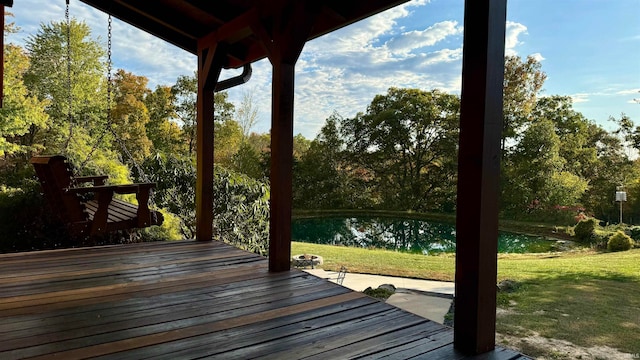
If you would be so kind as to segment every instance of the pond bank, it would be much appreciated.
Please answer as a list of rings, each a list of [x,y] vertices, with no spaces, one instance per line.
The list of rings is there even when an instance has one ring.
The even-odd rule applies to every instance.
[[[407,211],[375,210],[351,209],[329,210],[311,210],[293,209],[293,219],[299,219],[319,217],[344,216],[396,217],[401,216],[410,219],[414,219],[439,222],[449,224],[455,224],[455,214]],[[559,226],[552,224],[537,223],[511,220],[499,219],[499,231],[515,233],[530,236],[536,236],[543,237],[550,240],[572,240],[571,236],[566,230],[567,226]]]

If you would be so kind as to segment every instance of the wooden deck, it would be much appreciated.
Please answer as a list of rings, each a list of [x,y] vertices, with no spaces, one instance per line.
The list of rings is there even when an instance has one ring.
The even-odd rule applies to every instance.
[[[451,329],[295,269],[285,273],[268,273],[266,259],[217,242],[205,243],[181,241],[74,249],[0,255],[0,359],[35,358],[77,359],[81,358],[128,359],[162,358],[167,359],[217,358],[224,359],[342,359],[351,358],[374,359],[468,359],[453,349]],[[518,353],[502,348],[472,359],[527,359]]]

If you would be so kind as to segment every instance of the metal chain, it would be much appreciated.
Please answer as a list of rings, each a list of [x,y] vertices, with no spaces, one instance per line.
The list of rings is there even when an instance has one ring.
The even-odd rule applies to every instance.
[[[72,105],[73,99],[71,79],[71,40],[70,17],[69,13],[70,1],[66,0],[65,18],[66,22],[67,31],[66,32],[67,51],[66,55],[67,71],[67,75],[68,107],[68,111],[69,131],[68,136],[65,143],[64,150],[65,155],[68,151],[68,149],[73,133],[73,125]]]
[[[84,168],[94,153],[102,142],[107,133],[107,129],[112,128],[111,109],[112,78],[111,76],[112,68],[112,18],[109,13],[108,20],[107,49],[107,75],[106,80],[107,84],[106,109],[106,124],[104,129],[99,137],[87,155],[85,159],[78,168],[78,171]]]
[[[113,121],[111,112],[112,82],[112,17],[109,13],[108,18],[107,51],[107,83],[106,126],[104,130],[88,154],[84,162],[80,165],[79,169],[83,169],[103,139],[107,132],[108,129],[126,155],[132,162],[138,172],[138,178],[144,182],[150,182],[148,177],[137,162],[126,146],[123,140],[117,134],[113,126]],[[150,189],[149,200],[150,208],[156,208],[155,195],[153,189]],[[154,223],[157,223],[157,214],[154,210],[152,213]]]

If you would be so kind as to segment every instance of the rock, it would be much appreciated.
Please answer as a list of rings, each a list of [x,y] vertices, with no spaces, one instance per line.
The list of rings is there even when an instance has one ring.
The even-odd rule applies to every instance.
[[[512,292],[516,290],[519,286],[518,282],[511,280],[507,279],[502,281],[497,285],[497,290],[500,292]]]
[[[396,287],[392,284],[383,284],[378,287],[378,288],[387,290],[395,293],[396,291]]]

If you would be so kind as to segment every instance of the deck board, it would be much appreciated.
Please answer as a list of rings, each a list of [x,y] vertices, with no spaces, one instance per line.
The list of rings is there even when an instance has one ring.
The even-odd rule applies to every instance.
[[[85,358],[118,359],[192,359],[205,357],[215,359],[288,359],[387,358],[391,359],[422,358],[463,359],[468,358],[453,350],[451,329],[298,270],[280,273],[269,273],[266,259],[217,242],[178,241],[60,250],[0,255],[0,355],[1,359],[36,358],[78,359]],[[499,348],[479,359],[517,359],[521,354]]]

